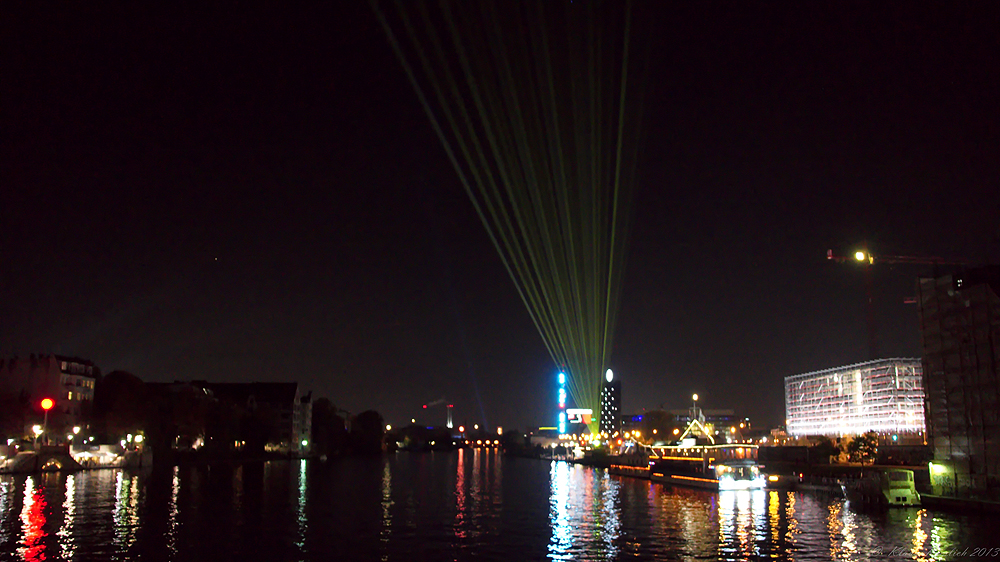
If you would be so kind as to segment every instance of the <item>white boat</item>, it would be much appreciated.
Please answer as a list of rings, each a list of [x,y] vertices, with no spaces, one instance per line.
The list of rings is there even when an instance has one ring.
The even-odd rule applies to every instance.
[[[849,501],[879,507],[908,507],[921,505],[920,495],[915,489],[913,470],[892,468],[890,469],[873,469],[861,479],[847,486],[846,493]]]

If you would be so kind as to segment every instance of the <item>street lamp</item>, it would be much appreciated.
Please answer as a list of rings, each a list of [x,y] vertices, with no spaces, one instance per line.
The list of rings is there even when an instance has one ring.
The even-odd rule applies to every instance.
[[[49,398],[42,399],[40,404],[44,412],[44,420],[43,425],[42,432],[45,436],[45,445],[48,445],[47,432],[47,422],[48,414],[49,410],[53,408],[54,404],[53,400]]]

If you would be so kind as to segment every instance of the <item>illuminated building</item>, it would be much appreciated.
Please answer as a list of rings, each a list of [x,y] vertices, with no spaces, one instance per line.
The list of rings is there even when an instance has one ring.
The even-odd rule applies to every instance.
[[[935,458],[930,467],[932,488],[935,494],[964,495],[969,492],[994,499],[1000,498],[1000,388],[1000,266],[993,265],[919,280],[917,298],[919,302],[927,417],[927,440]]]
[[[886,434],[921,434],[924,430],[924,394],[922,378],[923,370],[919,359],[898,358],[879,360],[785,377],[786,430],[789,435],[797,437],[815,435],[839,436],[860,434],[870,431]]]
[[[620,381],[614,379],[612,370],[608,369],[606,373],[606,381],[603,386],[601,396],[601,409],[599,421],[599,432],[611,435],[620,430],[621,392]]]

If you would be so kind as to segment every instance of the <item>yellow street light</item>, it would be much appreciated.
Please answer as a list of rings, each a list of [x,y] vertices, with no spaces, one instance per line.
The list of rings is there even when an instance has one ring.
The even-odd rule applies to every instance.
[[[866,253],[862,251],[858,251],[855,253],[855,257],[857,261],[865,261],[866,257]]]

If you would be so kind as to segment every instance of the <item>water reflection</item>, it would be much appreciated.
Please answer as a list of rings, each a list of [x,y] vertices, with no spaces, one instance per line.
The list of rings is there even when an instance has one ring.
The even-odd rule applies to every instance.
[[[392,475],[390,465],[387,461],[384,465],[381,483],[381,519],[380,540],[384,553],[386,548],[392,537],[392,516],[391,509],[393,505],[392,494]],[[383,553],[382,560],[387,560],[387,555]]]
[[[467,513],[465,483],[465,449],[459,449],[457,452],[457,465],[455,487],[455,505],[454,534],[456,538],[461,539],[466,538]]]
[[[767,492],[763,490],[730,490],[718,492],[719,550],[720,556],[727,559],[745,559],[757,557],[761,554],[761,545],[765,544],[768,538],[767,525]]]
[[[570,553],[573,543],[574,534],[570,522],[569,496],[570,488],[570,471],[573,467],[567,463],[553,462],[551,466],[551,481],[550,512],[552,535],[549,547],[549,558],[557,560],[572,560]]]
[[[917,512],[914,523],[914,529],[911,553],[915,560],[932,560],[928,556],[926,545],[928,535],[923,528],[923,523],[926,516],[926,510],[921,509]]]
[[[75,520],[76,510],[75,475],[71,474],[66,477],[64,493],[63,512],[63,520],[62,525],[56,534],[60,539],[60,554],[63,559],[72,559],[75,550],[74,545],[73,527]]]
[[[44,528],[46,521],[45,513],[46,501],[41,489],[36,489],[35,477],[28,476],[25,481],[24,496],[21,513],[22,531],[22,546],[17,550],[22,560],[28,562],[42,561],[46,559],[46,547],[43,541],[45,534]]]
[[[125,551],[134,544],[139,527],[139,514],[138,510],[139,500],[138,476],[134,475],[125,476],[124,471],[116,469],[115,503],[114,512],[115,534],[115,541],[119,546],[120,550]]]
[[[8,477],[0,475],[0,545],[8,544],[13,542],[12,535],[7,529],[5,522],[11,519],[8,512],[13,510],[15,487],[13,480]]]
[[[298,470],[297,503],[296,518],[298,534],[296,544],[300,553],[304,554],[305,546],[305,540],[308,524],[306,509],[307,485],[307,471],[306,460],[302,459],[298,461]]]
[[[550,468],[550,494],[549,523],[551,535],[548,548],[548,558],[555,560],[614,559],[619,556],[621,535],[621,509],[619,496],[622,483],[616,478],[611,478],[604,472],[562,462],[552,462]]]
[[[179,521],[179,516],[178,499],[180,492],[180,484],[179,467],[174,466],[172,472],[170,497],[167,508],[168,525],[167,542],[167,548],[172,558],[177,552],[177,541]]]
[[[346,460],[336,465],[310,465],[310,461],[288,461],[257,465],[172,468],[152,473],[105,469],[65,475],[0,476],[0,560],[162,560],[259,559],[472,560],[487,559],[616,560],[699,559],[703,560],[822,559],[863,561],[878,558],[928,560],[954,559],[947,553],[977,544],[1000,533],[1000,521],[909,508],[878,513],[861,512],[842,500],[800,493],[769,491],[708,491],[666,486],[642,480],[609,476],[605,471],[567,463],[505,458],[492,451],[461,450],[451,454],[401,455],[384,459]]]
[[[619,497],[620,487],[616,481],[612,481],[608,475],[604,474],[602,481],[603,496],[601,500],[603,506],[600,520],[603,525],[601,536],[605,544],[607,558],[613,558],[617,556],[619,550],[617,544],[620,534],[621,527]]]

